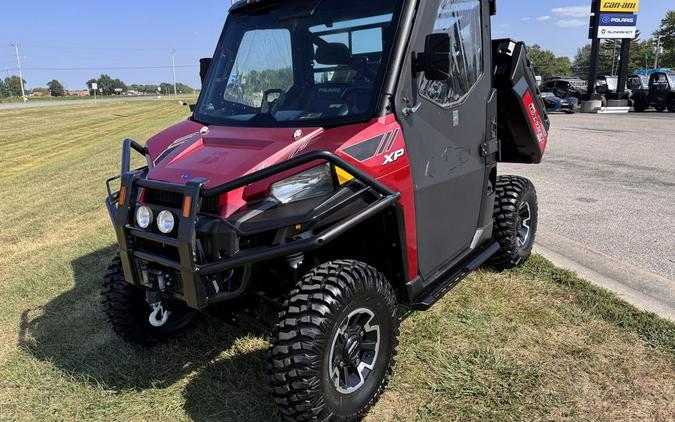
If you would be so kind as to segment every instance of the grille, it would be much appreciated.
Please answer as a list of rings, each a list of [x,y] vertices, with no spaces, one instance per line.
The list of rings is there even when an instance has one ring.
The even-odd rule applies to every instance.
[[[147,189],[145,193],[145,202],[162,207],[181,209],[183,204],[183,195],[179,193],[151,189]],[[220,210],[218,197],[202,198],[201,212],[212,214],[219,214]]]
[[[145,193],[145,201],[150,204],[156,205],[169,208],[182,208],[183,195],[179,193],[151,189],[147,189]]]

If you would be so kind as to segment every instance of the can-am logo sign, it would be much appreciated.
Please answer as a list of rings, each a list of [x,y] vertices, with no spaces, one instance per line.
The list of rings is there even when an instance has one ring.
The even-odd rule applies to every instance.
[[[637,13],[639,9],[639,0],[626,1],[608,0],[601,0],[600,11],[603,12],[608,12],[631,13]]]

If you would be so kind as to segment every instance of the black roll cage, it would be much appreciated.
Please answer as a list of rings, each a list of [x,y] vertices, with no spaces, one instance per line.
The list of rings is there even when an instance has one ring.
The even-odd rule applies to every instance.
[[[119,246],[121,261],[127,281],[138,286],[143,286],[135,268],[134,258],[154,263],[180,272],[183,284],[183,294],[171,293],[192,308],[202,309],[211,304],[234,298],[245,291],[245,285],[235,292],[225,292],[209,297],[204,289],[203,277],[254,263],[283,257],[297,253],[315,250],[334,240],[344,233],[395,204],[400,199],[400,193],[392,190],[335,154],[328,151],[313,151],[212,188],[204,189],[209,180],[197,177],[182,185],[150,180],[144,177],[153,165],[147,149],[134,141],[128,139],[123,142],[121,175],[106,180],[108,194],[106,205],[114,226]],[[196,222],[203,198],[212,198],[312,162],[328,162],[343,169],[380,196],[377,200],[356,213],[315,234],[278,245],[237,252],[233,255],[205,264],[198,264],[196,258]],[[132,225],[137,199],[134,193],[137,188],[148,188],[183,194],[183,204],[178,221],[176,238],[138,229]],[[139,238],[155,242],[178,249],[180,260],[176,261],[157,254],[133,249],[133,238]],[[146,158],[147,166],[136,170],[130,170],[131,154],[132,149]],[[112,192],[111,182],[120,179],[120,191]]]

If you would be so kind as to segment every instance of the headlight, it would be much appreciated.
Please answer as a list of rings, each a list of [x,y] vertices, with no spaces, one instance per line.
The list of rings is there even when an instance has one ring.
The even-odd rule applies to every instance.
[[[136,212],[136,222],[138,226],[144,229],[148,228],[152,222],[153,218],[153,211],[149,208],[144,206],[140,206]]]
[[[172,232],[174,228],[175,222],[173,214],[170,211],[164,210],[159,213],[157,220],[157,226],[160,231],[165,234]]]
[[[283,204],[287,204],[293,202],[329,194],[334,191],[333,179],[330,164],[321,165],[271,185],[270,196]]]

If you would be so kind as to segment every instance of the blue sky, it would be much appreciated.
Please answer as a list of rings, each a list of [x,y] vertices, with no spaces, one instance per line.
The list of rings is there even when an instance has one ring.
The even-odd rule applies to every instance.
[[[43,86],[53,78],[60,79],[68,89],[82,89],[89,78],[106,73],[130,83],[154,83],[171,80],[171,52],[175,48],[178,80],[197,87],[199,83],[197,62],[199,58],[212,55],[225,18],[229,0],[200,0],[184,1],[168,0],[64,1],[42,0],[23,0],[12,2],[3,2],[0,29],[0,77],[15,72],[16,64],[12,43],[17,42],[22,46],[21,53],[25,77],[29,87]],[[513,37],[530,43],[537,43],[561,55],[573,56],[577,48],[587,42],[587,15],[584,10],[590,8],[590,0],[497,0],[498,14],[494,19],[493,37]],[[675,9],[675,0],[642,0],[638,25],[643,33],[652,34],[667,10]]]

